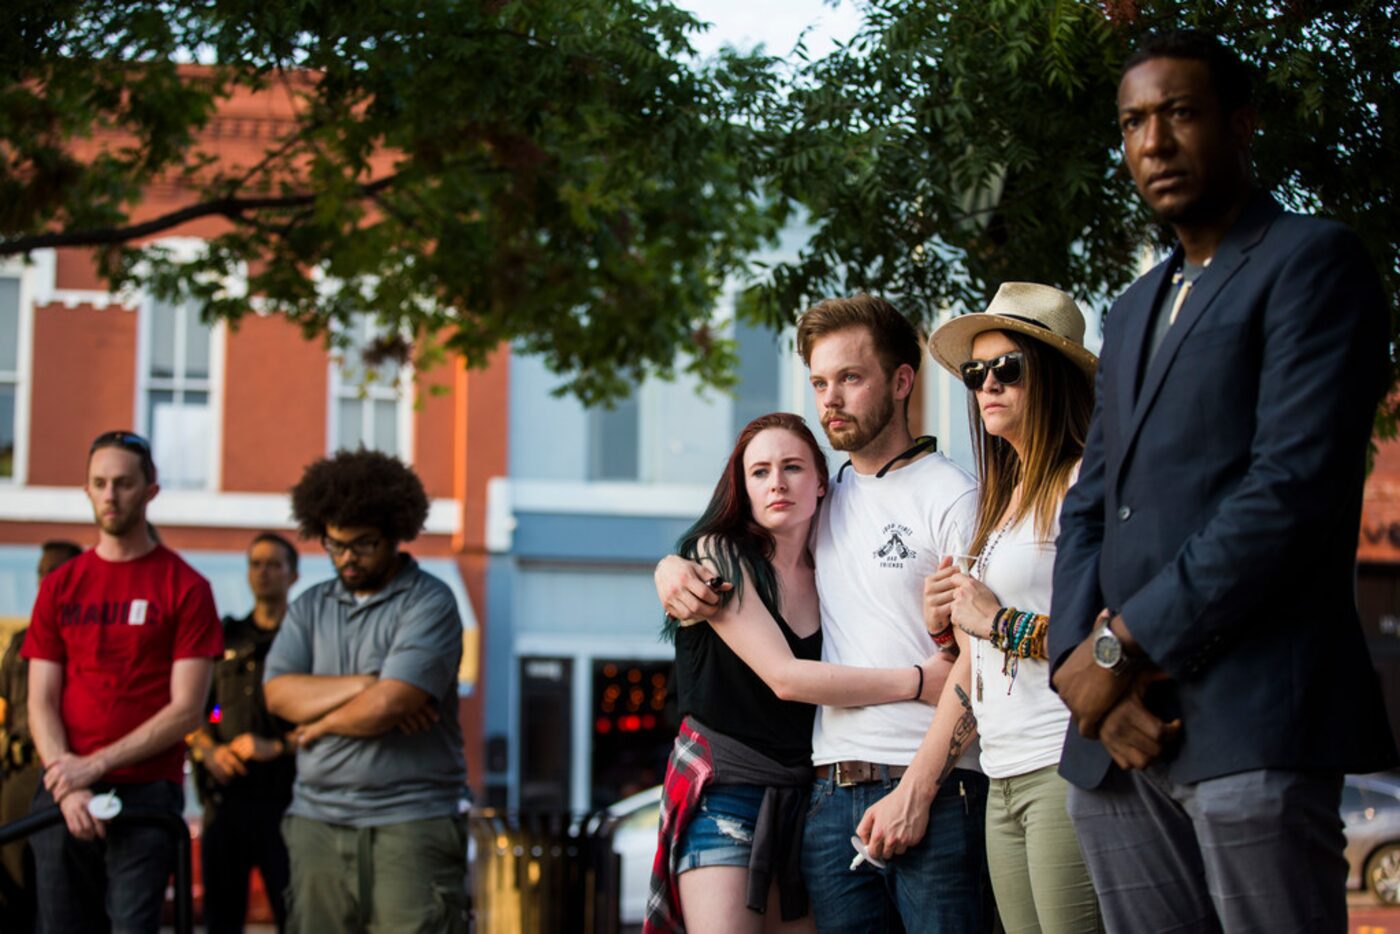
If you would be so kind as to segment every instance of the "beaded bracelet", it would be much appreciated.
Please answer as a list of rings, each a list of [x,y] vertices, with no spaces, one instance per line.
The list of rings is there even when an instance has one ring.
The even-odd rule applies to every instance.
[[[1004,606],[999,608],[993,620],[989,636],[989,640],[994,648],[1003,648],[1006,641],[1006,628],[1009,620],[1016,612],[1014,608]]]
[[[1013,607],[1000,607],[994,618],[988,639],[994,647],[1002,650],[1004,655],[1002,673],[1009,678],[1008,695],[1014,685],[1021,658],[1047,658],[1046,643],[1049,619],[1046,615],[1021,611]]]
[[[1041,614],[1025,614],[1027,618],[1023,624],[1018,626],[1016,637],[1005,650],[1021,658],[1046,658],[1045,644],[1048,628],[1048,617]]]

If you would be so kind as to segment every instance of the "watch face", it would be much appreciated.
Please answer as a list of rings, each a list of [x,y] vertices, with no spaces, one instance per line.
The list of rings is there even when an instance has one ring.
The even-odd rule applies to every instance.
[[[1118,639],[1111,633],[1106,632],[1099,635],[1094,641],[1093,650],[1095,661],[1101,666],[1109,668],[1116,666],[1120,661],[1122,654],[1122,646]]]

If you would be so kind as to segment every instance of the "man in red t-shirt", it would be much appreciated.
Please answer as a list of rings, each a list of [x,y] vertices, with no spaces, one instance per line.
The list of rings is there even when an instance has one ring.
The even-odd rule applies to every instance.
[[[66,824],[33,835],[41,930],[52,931],[120,930],[156,932],[175,850],[167,829],[144,823],[99,820],[88,807],[96,795],[114,792],[125,808],[181,813],[183,736],[201,723],[214,658],[223,651],[219,621],[208,582],[152,537],[146,518],[147,505],[159,490],[148,441],[130,432],[117,431],[101,434],[91,445],[85,487],[99,531],[97,546],[70,561],[43,580],[22,653],[30,662],[29,716],[34,741],[44,768],[43,785],[35,796],[35,811],[59,803]]]

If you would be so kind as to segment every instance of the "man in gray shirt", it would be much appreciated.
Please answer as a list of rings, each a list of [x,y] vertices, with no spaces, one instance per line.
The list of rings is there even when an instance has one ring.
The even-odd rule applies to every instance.
[[[310,465],[292,492],[293,512],[304,536],[319,536],[336,567],[337,577],[304,593],[292,605],[267,658],[264,689],[269,711],[300,726],[296,784],[283,829],[291,859],[289,929],[302,932],[339,931],[465,932],[465,825],[457,804],[465,781],[463,746],[457,715],[456,675],[461,654],[461,623],[451,591],[397,547],[417,535],[427,517],[428,501],[419,478],[401,462],[375,451],[340,452]]]

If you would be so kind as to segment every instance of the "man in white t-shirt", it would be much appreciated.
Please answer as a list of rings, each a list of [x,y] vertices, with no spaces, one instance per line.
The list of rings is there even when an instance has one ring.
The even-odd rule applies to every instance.
[[[824,662],[873,667],[916,665],[934,649],[920,613],[924,580],[945,556],[963,553],[975,522],[974,478],[935,451],[934,439],[912,437],[906,412],[923,351],[916,329],[888,301],[863,295],[818,303],[799,319],[797,338],[830,444],[851,456],[830,485],[820,513],[815,540],[816,576],[821,605]],[[976,763],[975,725],[970,708],[936,719],[933,707],[912,702],[857,708],[820,707],[813,733],[815,776],[801,857],[817,926],[821,931],[886,930],[976,932],[986,929],[983,817],[987,784]],[[679,619],[710,618],[716,603],[708,569],[672,555],[658,565],[655,584],[667,612]],[[852,870],[852,836],[859,834],[872,857],[888,861],[883,869],[865,861]]]

